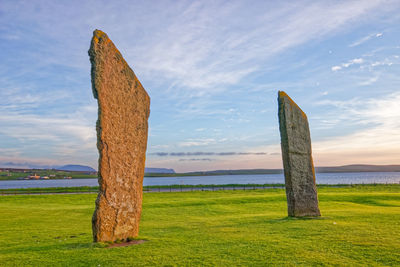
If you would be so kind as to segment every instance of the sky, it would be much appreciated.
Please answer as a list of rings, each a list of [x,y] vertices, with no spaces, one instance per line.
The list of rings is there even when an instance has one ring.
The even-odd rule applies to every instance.
[[[28,167],[73,164],[87,165],[97,169],[98,154],[96,143],[97,102],[92,95],[88,51],[93,30],[99,29],[107,33],[132,68],[151,98],[151,109],[146,163],[147,167],[172,168],[178,172],[225,169],[282,168],[278,119],[277,92],[282,90],[289,94],[308,116],[310,126],[314,162],[315,166],[336,166],[350,164],[400,164],[400,1],[206,1],[53,1],[36,0],[32,1],[0,0],[0,166]]]

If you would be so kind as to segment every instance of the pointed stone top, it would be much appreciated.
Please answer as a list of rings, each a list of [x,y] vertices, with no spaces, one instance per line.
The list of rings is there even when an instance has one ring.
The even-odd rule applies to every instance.
[[[94,30],[89,51],[88,51],[92,65],[92,89],[94,97],[97,99],[98,95],[97,89],[100,88],[97,84],[100,79],[95,79],[96,75],[104,71],[101,66],[106,66],[111,67],[115,65],[120,67],[120,70],[125,70],[124,73],[129,76],[129,80],[135,81],[140,84],[140,82],[137,78],[133,71],[125,60],[120,52],[109,38],[107,34],[100,30]],[[108,63],[106,65],[102,64],[106,62]],[[146,95],[147,94],[142,87],[143,92],[144,91]],[[107,74],[111,74],[111,72]]]
[[[96,29],[93,33],[93,37],[91,42],[91,46],[89,52],[90,54],[91,50],[95,51],[95,50],[99,49],[99,47],[105,46],[111,44],[111,48],[116,52],[119,54],[121,54],[113,43],[110,39],[106,33],[100,30]]]
[[[278,91],[278,96],[281,97],[288,97],[291,98],[283,91]]]
[[[99,39],[103,37],[108,38],[107,34],[100,30],[96,29],[95,31],[94,29],[93,36],[94,37],[95,37]]]
[[[286,100],[285,102],[289,104],[291,106],[295,107],[300,111],[303,116],[303,117],[307,119],[307,117],[303,110],[288,96],[288,94],[283,91],[278,91],[278,102],[280,102]]]

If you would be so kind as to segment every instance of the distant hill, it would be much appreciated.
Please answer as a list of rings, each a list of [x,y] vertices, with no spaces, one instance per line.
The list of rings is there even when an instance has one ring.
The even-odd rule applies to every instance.
[[[174,169],[160,168],[145,168],[145,173],[162,173],[171,174],[175,173]]]
[[[283,169],[241,169],[237,170],[219,170],[209,171],[191,172],[185,174],[194,175],[232,175],[251,174],[276,174],[283,173]]]
[[[376,165],[356,164],[352,164],[354,165],[349,165],[330,167],[316,167],[316,172],[322,173],[331,172],[329,173],[336,172],[400,172],[400,165]]]
[[[356,164],[352,164],[354,165],[349,165],[329,167],[316,167],[315,171],[319,173],[324,173],[357,172],[400,172],[400,165],[378,165]],[[283,169],[241,169],[239,170],[220,170],[210,171],[194,172],[184,173],[190,175],[229,175],[252,174],[276,174],[283,173]]]
[[[146,176],[158,177],[169,176],[167,177],[184,176],[202,176],[225,175],[237,175],[272,174],[279,174],[283,173],[283,169],[240,169],[238,170],[222,170],[206,171],[202,171],[182,173],[155,173],[149,174]],[[316,167],[315,169],[317,173],[333,173],[356,172],[400,172],[400,165],[376,165],[356,164],[349,165],[330,167]]]
[[[96,170],[88,166],[80,165],[66,165],[58,167],[55,169],[66,171],[75,171],[92,172],[96,172]]]

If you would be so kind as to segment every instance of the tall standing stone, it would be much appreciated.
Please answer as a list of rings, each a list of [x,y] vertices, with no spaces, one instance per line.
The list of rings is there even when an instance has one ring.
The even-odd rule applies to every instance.
[[[97,145],[99,152],[99,166],[98,170],[100,190],[96,202],[96,207],[92,220],[93,237],[95,242],[102,242],[120,240],[125,240],[130,237],[134,237],[138,235],[142,204],[142,188],[145,164],[145,156],[147,144],[148,128],[148,119],[150,111],[150,98],[135,75],[113,43],[104,32],[95,29],[91,43],[89,53],[91,64],[91,78],[94,97],[98,100]]]
[[[282,156],[284,169],[286,191],[288,210],[288,215],[296,217],[309,216],[320,216],[320,211],[318,205],[318,199],[315,179],[315,175],[312,155],[310,134],[307,116],[285,92],[281,91],[278,93],[279,113],[279,118]]]

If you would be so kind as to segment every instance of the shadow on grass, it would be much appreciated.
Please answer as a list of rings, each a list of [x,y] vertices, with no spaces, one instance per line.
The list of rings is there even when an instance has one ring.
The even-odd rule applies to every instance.
[[[106,245],[95,243],[90,242],[86,242],[62,243],[44,243],[47,241],[43,241],[43,243],[41,242],[26,242],[26,246],[22,247],[14,248],[11,247],[6,249],[2,249],[1,253],[5,253],[28,252],[26,251],[33,252],[46,252],[60,250],[64,250],[87,249],[102,248]]]
[[[318,220],[322,220],[330,219],[332,218],[323,216],[315,217],[311,216],[299,217],[295,217],[288,216],[281,218],[273,219],[266,221],[269,223],[278,223],[294,221],[301,221]]]
[[[328,196],[330,197],[323,196],[321,197],[321,201],[330,201],[345,202],[363,205],[373,206],[384,207],[400,207],[400,205],[398,204],[384,202],[387,201],[400,201],[400,195],[396,195],[392,194],[394,195],[376,196],[378,195],[360,196],[342,196],[334,198],[335,197]]]
[[[72,243],[64,244],[62,247],[66,249],[88,249],[101,248],[105,248],[109,245],[105,243],[95,243],[91,242],[87,243],[83,242],[82,243],[76,242],[78,243]]]
[[[377,199],[372,199],[357,197],[359,198],[354,198],[351,200],[348,201],[354,203],[358,204],[374,206],[385,207],[400,207],[400,205],[399,205],[388,203],[381,202],[383,201],[387,200],[391,200],[386,198],[380,199],[381,201],[380,201]]]

